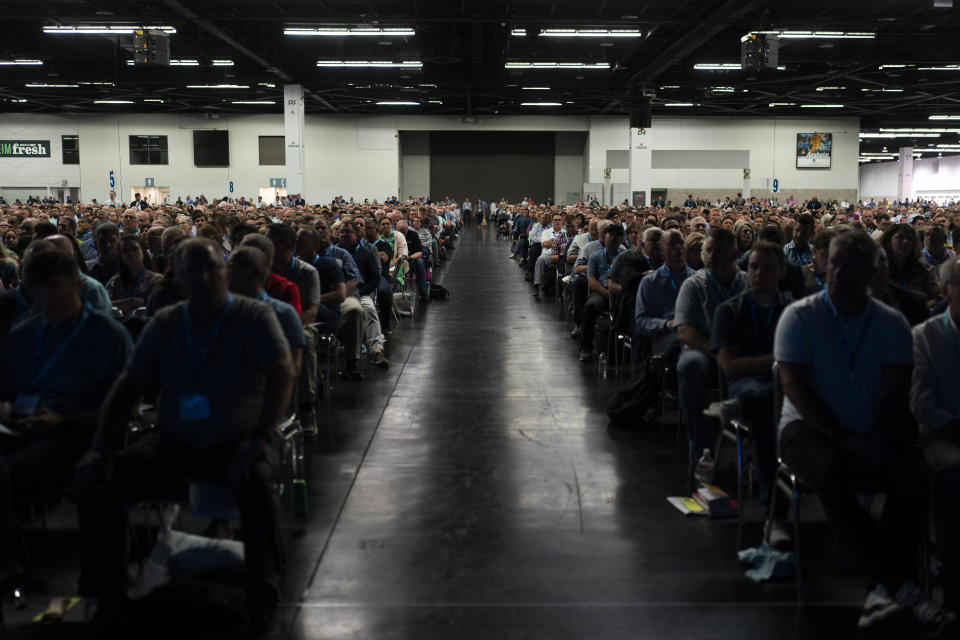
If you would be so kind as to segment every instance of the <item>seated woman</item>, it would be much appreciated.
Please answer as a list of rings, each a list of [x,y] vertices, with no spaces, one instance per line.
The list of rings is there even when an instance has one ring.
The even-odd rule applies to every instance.
[[[898,223],[889,226],[883,233],[881,243],[888,257],[890,282],[905,288],[923,293],[931,306],[939,300],[939,283],[936,273],[921,257],[921,244],[916,229],[908,224]]]
[[[143,306],[153,290],[163,277],[155,271],[144,242],[136,236],[126,235],[120,238],[118,250],[121,265],[117,272],[105,285],[114,306],[120,309],[126,316],[136,309]]]

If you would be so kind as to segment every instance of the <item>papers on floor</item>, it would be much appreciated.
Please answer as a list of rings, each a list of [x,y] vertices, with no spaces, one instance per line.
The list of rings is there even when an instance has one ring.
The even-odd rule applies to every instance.
[[[668,502],[685,515],[708,515],[706,509],[697,502],[694,498],[681,496],[667,497]]]
[[[685,515],[702,515],[716,518],[735,517],[738,513],[738,505],[721,489],[713,485],[709,485],[698,488],[693,497],[678,496],[667,498],[668,502]]]

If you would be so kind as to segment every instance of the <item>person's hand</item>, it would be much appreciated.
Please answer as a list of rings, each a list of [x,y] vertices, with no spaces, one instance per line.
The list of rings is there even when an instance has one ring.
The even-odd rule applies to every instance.
[[[24,417],[15,421],[15,427],[26,435],[37,437],[59,430],[63,424],[63,417],[47,408],[42,407],[29,416]]]
[[[674,319],[670,319],[667,323],[666,325],[666,329],[671,332],[675,331],[676,327]]]
[[[240,482],[248,477],[251,466],[254,462],[265,456],[268,446],[268,442],[262,437],[254,437],[239,451],[232,461],[228,470],[228,479],[231,485],[238,486]]]
[[[112,480],[113,470],[113,455],[90,449],[77,464],[75,475],[75,482],[82,495],[91,496],[102,490],[104,486]]]

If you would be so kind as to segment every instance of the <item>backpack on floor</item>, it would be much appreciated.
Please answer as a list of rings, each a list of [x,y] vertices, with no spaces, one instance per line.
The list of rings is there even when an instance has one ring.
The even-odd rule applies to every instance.
[[[638,427],[645,424],[644,416],[657,401],[661,388],[660,379],[655,374],[649,361],[646,365],[621,385],[617,387],[607,404],[607,413],[611,423],[620,427]]]
[[[442,286],[437,284],[431,283],[429,287],[429,291],[428,295],[429,299],[437,300],[440,299],[445,299],[450,297],[450,292],[446,288]]]

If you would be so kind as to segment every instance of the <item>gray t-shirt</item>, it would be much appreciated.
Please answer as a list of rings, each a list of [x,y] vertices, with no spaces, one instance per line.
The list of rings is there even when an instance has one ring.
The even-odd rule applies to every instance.
[[[188,347],[185,319],[186,302],[162,309],[146,327],[136,347],[127,371],[142,381],[147,388],[159,390],[158,412],[162,433],[190,446],[206,447],[242,439],[254,430],[262,408],[267,383],[266,374],[273,363],[291,353],[275,312],[263,302],[240,296],[232,296],[232,303],[220,319],[216,333],[213,326],[193,328],[190,334],[194,347],[192,354]],[[203,396],[209,400],[210,418],[188,419],[181,411],[183,398]]]
[[[738,271],[729,287],[724,286],[709,273],[707,269],[703,269],[686,279],[681,286],[677,299],[674,320],[676,326],[690,325],[700,331],[709,339],[716,310],[719,305],[747,290],[747,279],[743,272]]]
[[[294,257],[284,273],[279,274],[296,284],[300,293],[301,303],[303,306],[319,304],[321,296],[319,278],[316,269],[308,263],[298,258]]]
[[[913,364],[913,346],[910,326],[901,313],[872,298],[868,299],[866,309],[858,316],[851,318],[838,316],[824,294],[809,296],[789,306],[783,313],[777,326],[774,342],[774,356],[777,361],[811,366],[810,380],[814,390],[836,419],[851,432],[868,432],[873,430],[877,421],[876,410],[884,364]],[[780,430],[793,421],[802,419],[801,415],[788,398],[784,397],[780,421]]]

